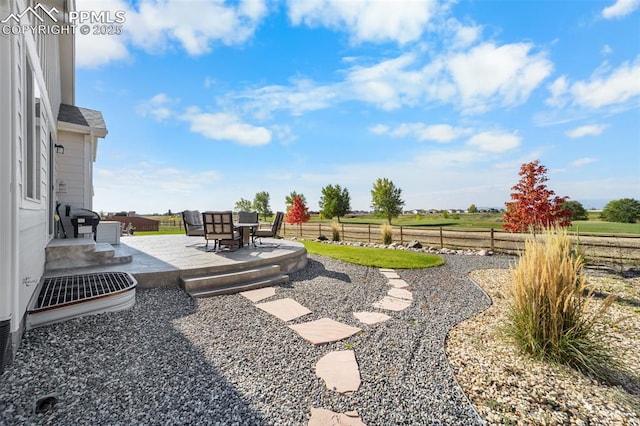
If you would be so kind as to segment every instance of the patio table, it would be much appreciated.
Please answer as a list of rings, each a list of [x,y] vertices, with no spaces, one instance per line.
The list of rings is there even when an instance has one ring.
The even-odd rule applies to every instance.
[[[254,230],[258,228],[259,224],[258,222],[253,223],[243,222],[237,222],[233,225],[241,229],[242,241],[242,246],[247,245],[251,241],[255,248],[255,244],[253,240],[253,236]]]

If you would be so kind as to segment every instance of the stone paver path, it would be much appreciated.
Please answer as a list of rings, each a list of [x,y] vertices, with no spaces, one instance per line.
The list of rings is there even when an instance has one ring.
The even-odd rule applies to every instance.
[[[372,304],[372,306],[376,308],[394,311],[401,311],[406,309],[412,305],[412,301],[401,299],[395,297],[389,296],[385,296],[379,301]]]
[[[360,389],[361,379],[357,361],[353,350],[331,352],[323,356],[317,363],[315,368],[317,376],[323,379],[328,389],[348,396]],[[360,328],[347,325],[329,318],[323,318],[318,320],[288,326],[304,339],[314,345],[342,340],[362,331]],[[374,308],[393,311],[401,311],[410,307],[413,303],[413,294],[408,289],[408,285],[393,269],[380,269],[380,273],[386,277],[391,288],[382,299],[372,304]],[[286,298],[255,304],[256,307],[277,317],[286,322],[310,314],[312,311],[290,298]],[[338,413],[321,408],[312,408],[308,426],[365,426],[356,412]],[[353,313],[354,317],[365,324],[372,325],[384,322],[392,318],[388,315],[378,312],[361,311]],[[270,287],[243,292],[240,294],[255,303],[275,295],[275,288]]]
[[[260,303],[255,305],[258,308],[273,315],[286,322],[303,316],[311,313],[311,311],[294,300],[289,298],[285,298],[269,302]]]
[[[353,312],[354,317],[358,319],[362,323],[370,325],[375,324],[389,320],[391,317],[383,313],[363,311],[363,312]]]
[[[274,296],[276,289],[273,287],[266,287],[263,288],[252,290],[242,292],[239,294],[245,297],[251,301],[255,303],[267,298]]]
[[[352,350],[346,350],[344,351],[337,351],[331,352],[322,357],[317,363],[315,368],[317,376],[323,379],[328,389],[332,390],[345,395],[349,395],[357,391],[361,383],[360,375],[354,351]]]
[[[394,271],[381,271],[382,275],[389,279],[400,279],[399,275]]]
[[[350,326],[328,318],[323,318],[318,320],[300,324],[290,325],[289,327],[298,333],[304,339],[315,345],[338,341],[344,339],[362,331],[360,328]]]
[[[311,417],[308,424],[310,426],[366,426],[355,411],[347,412],[343,414],[334,412],[323,408],[315,408],[311,407]]]
[[[400,279],[389,279],[388,284],[393,287],[396,288],[405,288],[410,286],[404,281],[405,280]]]
[[[407,290],[398,288],[393,288],[388,291],[388,296],[411,301],[413,300],[413,293]]]

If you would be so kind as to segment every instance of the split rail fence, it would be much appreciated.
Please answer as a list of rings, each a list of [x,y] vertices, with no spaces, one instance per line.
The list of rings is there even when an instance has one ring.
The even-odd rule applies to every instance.
[[[528,234],[518,234],[492,229],[467,229],[440,227],[393,226],[393,241],[404,244],[417,240],[425,247],[457,249],[485,249],[508,254],[516,254],[524,248],[524,240]],[[627,263],[640,264],[640,235],[622,234],[572,234],[573,238],[581,247],[587,259],[594,261],[622,262]],[[339,223],[341,241],[373,243],[382,243],[381,225]],[[309,222],[300,226],[283,223],[281,235],[287,238],[295,237],[307,239],[315,239],[322,234],[331,240],[332,234],[331,225],[327,223]]]

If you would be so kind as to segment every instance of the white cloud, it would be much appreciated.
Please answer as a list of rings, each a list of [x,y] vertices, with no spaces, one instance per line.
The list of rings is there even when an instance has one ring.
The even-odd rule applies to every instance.
[[[91,33],[84,35],[78,31],[75,33],[76,47],[76,66],[84,68],[93,68],[101,66],[113,61],[125,60],[130,56],[126,44],[126,37],[123,35],[95,35]],[[131,13],[131,9],[125,1],[121,0],[77,0],[77,11],[108,11],[113,17],[116,11],[125,11],[125,18]],[[123,29],[126,29],[126,21],[123,25]]]
[[[547,105],[560,108],[570,105],[582,108],[595,109],[625,104],[633,98],[640,96],[640,55],[632,62],[625,62],[617,68],[612,68],[606,61],[594,71],[589,79],[575,82],[570,82],[566,76],[561,76],[548,86],[550,97],[545,100]]]
[[[502,131],[487,131],[474,135],[467,141],[467,145],[475,147],[483,151],[499,153],[511,150],[516,148],[520,145],[521,137],[513,133],[509,133]]]
[[[94,185],[97,190],[94,204],[99,209],[109,209],[108,211],[136,210],[142,213],[163,213],[170,209],[201,208],[198,204],[202,204],[202,199],[215,200],[218,188],[214,186],[223,178],[220,172],[213,170],[194,171],[188,168],[183,169],[151,162],[121,164],[118,168],[96,168],[94,172]],[[157,187],[157,182],[163,182],[162,191],[166,204],[158,202],[158,192],[149,191],[149,188]],[[206,206],[202,206],[211,209],[212,205]]]
[[[586,158],[581,158],[576,160],[571,163],[573,167],[579,167],[593,163],[597,161],[598,160],[594,158],[584,157]]]
[[[551,94],[550,98],[546,99],[545,103],[550,106],[557,107],[563,107],[570,100],[568,94],[568,81],[566,76],[561,76],[552,82],[548,87]]]
[[[164,93],[158,93],[149,100],[138,105],[136,112],[142,116],[149,116],[153,118],[158,122],[162,122],[174,115],[174,111],[170,107],[170,105],[176,103],[177,101],[170,98]]]
[[[612,5],[607,7],[602,10],[602,16],[607,19],[617,18],[621,18],[635,11],[640,5],[640,0],[618,0]]]
[[[417,58],[415,54],[407,53],[396,58],[385,60],[371,66],[355,66],[348,70],[343,94],[359,100],[374,104],[386,110],[396,109],[403,105],[411,105],[419,99],[423,90],[423,76],[419,69],[415,69]]]
[[[216,140],[228,140],[242,145],[251,146],[258,146],[267,144],[271,141],[272,135],[271,131],[263,127],[255,126],[242,122],[239,117],[228,113],[209,113],[201,112],[198,108],[192,107],[180,118],[190,123],[190,130],[195,133],[199,133],[206,138]]]
[[[602,49],[602,53],[603,55],[607,55],[613,53],[613,49],[607,44],[605,44]]]
[[[607,127],[606,125],[585,125],[568,131],[565,133],[568,137],[573,138],[580,138],[586,136],[596,136],[601,134]]]
[[[421,1],[353,0],[348,1],[338,0],[288,0],[288,14],[291,21],[294,25],[322,26],[348,32],[353,43],[394,41],[401,44],[418,40],[428,28],[429,23],[437,9],[437,2],[430,0]]]
[[[483,43],[467,52],[453,55],[448,61],[448,67],[457,88],[463,109],[473,112],[483,112],[490,107],[486,104],[496,103],[505,106],[514,105],[524,102],[535,88],[552,72],[553,66],[544,53],[530,54],[533,45],[529,43],[519,43],[497,46],[491,43]]]
[[[409,136],[421,141],[433,141],[443,143],[447,143],[453,141],[461,136],[470,132],[471,129],[457,128],[447,124],[439,124],[427,125],[423,123],[403,123],[394,128],[379,124],[370,128],[370,131],[376,134],[388,134],[393,137],[405,137]]]
[[[450,33],[451,35],[450,47],[454,49],[465,48],[472,45],[480,38],[482,31],[482,26],[478,25],[464,25],[454,18],[446,20],[445,28],[445,32]]]
[[[284,145],[289,145],[297,140],[298,137],[294,134],[290,126],[286,125],[273,125],[271,128],[277,139]]]
[[[389,126],[384,125],[380,124],[378,124],[369,128],[369,131],[374,134],[380,135],[388,133],[390,129]]]
[[[611,72],[608,76],[596,73],[587,81],[579,81],[571,85],[571,92],[574,101],[577,105],[593,108],[599,108],[611,105],[624,103],[633,97],[640,96],[640,56],[638,56],[634,63],[625,62],[619,67]]]
[[[231,93],[227,94],[227,100],[233,103],[237,100],[246,101],[245,107],[254,111],[259,118],[264,118],[274,111],[283,109],[289,110],[292,115],[300,115],[306,112],[327,108],[333,104],[339,96],[340,89],[338,85],[319,85],[309,79],[291,79],[291,86],[275,85],[265,86],[260,88],[247,90],[239,93]]]
[[[553,67],[543,53],[531,54],[532,45],[522,43],[499,46],[489,43],[484,43],[468,51],[453,54],[443,53],[431,58],[420,52],[410,52],[369,65],[354,64],[341,72],[346,76],[342,81],[321,83],[304,78],[292,79],[290,86],[274,85],[228,94],[229,101],[244,100],[246,109],[253,110],[257,117],[262,118],[277,110],[288,110],[294,115],[330,107],[340,102],[355,101],[365,102],[386,110],[394,110],[402,107],[449,103],[467,113],[481,113],[498,106],[508,107],[517,105],[527,100],[531,93],[550,73]]]
[[[191,55],[200,55],[210,52],[214,44],[234,45],[246,42],[253,34],[268,12],[265,0],[245,0],[231,5],[221,1],[188,3],[178,0],[143,0],[139,2],[137,10],[124,0],[78,0],[77,10],[98,11],[125,11],[125,21],[122,25],[123,34],[110,36],[87,36],[77,35],[77,65],[84,67],[96,67],[115,60],[120,60],[129,57],[127,44],[132,44],[149,52],[163,52],[177,45]]]

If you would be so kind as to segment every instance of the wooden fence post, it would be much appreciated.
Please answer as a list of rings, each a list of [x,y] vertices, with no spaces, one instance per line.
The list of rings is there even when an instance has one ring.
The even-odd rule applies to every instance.
[[[344,225],[342,222],[341,226],[342,234],[342,241],[345,241]]]
[[[493,252],[494,250],[494,228],[490,228],[490,248]]]
[[[400,243],[403,244],[403,227],[404,226],[400,225]]]
[[[368,224],[368,242],[371,243],[371,226],[372,225]]]
[[[443,228],[441,227],[439,227],[440,241],[440,247],[441,249],[444,248],[443,241]]]
[[[322,224],[320,221],[318,224],[318,234],[319,236],[322,235],[322,230],[321,226]]]

